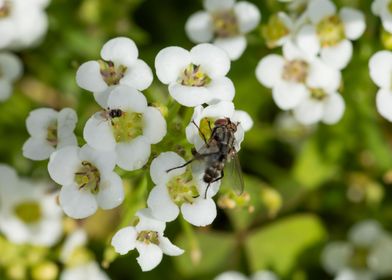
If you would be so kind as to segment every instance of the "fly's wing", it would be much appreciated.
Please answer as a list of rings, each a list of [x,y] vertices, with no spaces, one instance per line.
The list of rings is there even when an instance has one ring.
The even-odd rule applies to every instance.
[[[228,160],[225,165],[225,178],[227,175],[227,179],[226,181],[228,185],[232,187],[237,194],[237,195],[241,195],[243,193],[244,189],[244,183],[242,173],[242,171],[239,159],[237,153],[234,151],[231,156],[229,156]]]
[[[198,173],[204,173],[205,169],[210,165],[210,163],[214,157],[215,154],[216,156],[219,152],[219,148],[218,146],[211,143],[210,144],[206,144],[201,147],[196,153],[194,156],[194,160],[195,160],[192,164],[192,168],[193,172]]]

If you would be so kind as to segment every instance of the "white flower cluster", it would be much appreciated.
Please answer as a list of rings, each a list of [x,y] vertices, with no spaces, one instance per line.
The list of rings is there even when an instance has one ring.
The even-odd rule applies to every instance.
[[[218,275],[218,276],[213,279],[216,280],[277,280],[279,279],[277,275],[274,272],[266,270],[261,270],[263,271],[258,271],[255,273],[250,277],[248,277],[239,272],[235,271],[227,271]]]
[[[278,43],[283,45],[283,55],[272,54],[265,57],[259,62],[256,71],[256,76],[263,85],[272,89],[273,98],[278,107],[284,110],[292,110],[294,116],[301,124],[308,125],[318,123],[335,124],[342,118],[345,108],[345,103],[339,92],[342,81],[340,70],[346,67],[352,57],[353,47],[351,40],[356,40],[362,35],[366,27],[364,17],[360,11],[349,8],[342,8],[338,13],[334,3],[329,0],[313,0],[308,2],[305,10],[295,23],[290,24],[286,16],[281,15],[280,19],[272,22],[270,28],[276,27],[283,29],[282,36],[276,39]],[[291,30],[287,27],[291,25]]]
[[[383,28],[387,31],[387,32],[392,33],[392,9],[391,2],[388,0],[373,0],[372,6],[371,7],[373,14],[379,16],[381,19]]]
[[[392,276],[392,268],[389,261],[392,257],[392,236],[382,228],[378,222],[373,220],[367,220],[354,225],[349,232],[349,242],[330,242],[324,249],[321,258],[324,269],[334,275],[336,280],[374,280],[386,277],[389,278]]]

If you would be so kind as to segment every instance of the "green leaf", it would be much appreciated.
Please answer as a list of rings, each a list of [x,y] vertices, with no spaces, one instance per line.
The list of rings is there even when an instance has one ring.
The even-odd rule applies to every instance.
[[[297,259],[304,250],[321,241],[325,238],[326,232],[321,222],[316,216],[309,214],[300,214],[283,219],[275,223],[252,233],[247,239],[245,243],[246,251],[250,265],[252,271],[263,270],[261,269],[271,268],[282,275],[287,275],[296,265]]]

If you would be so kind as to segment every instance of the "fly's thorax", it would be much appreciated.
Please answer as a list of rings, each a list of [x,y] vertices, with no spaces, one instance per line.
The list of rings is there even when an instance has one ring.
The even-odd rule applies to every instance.
[[[345,33],[343,21],[341,19],[338,15],[334,15],[326,17],[320,21],[316,27],[316,31],[320,41],[321,45],[321,46],[326,47],[334,46],[341,42],[341,41],[345,39]]]
[[[146,230],[138,232],[136,240],[138,241],[148,245],[149,244],[154,244],[159,246],[160,242],[159,241],[159,233],[155,231],[151,231]]]
[[[37,202],[39,201],[25,201],[20,203],[19,203],[14,206],[13,211],[16,216],[25,223],[27,224],[31,224],[36,223],[40,221],[42,217],[42,210],[41,205]]]
[[[117,143],[122,142],[129,142],[143,134],[144,121],[143,114],[130,111],[121,111],[121,116],[113,118],[111,118],[111,122],[113,134],[114,138]]]
[[[282,79],[289,82],[301,83],[305,82],[308,75],[309,69],[309,65],[306,61],[299,59],[293,59],[295,60],[290,60],[285,62],[283,69],[282,75]]]
[[[11,12],[11,2],[7,0],[6,0],[2,3],[4,4],[0,6],[0,19],[5,18],[9,16]]]
[[[217,37],[222,38],[226,38],[233,37],[240,34],[239,26],[237,17],[233,9],[228,9],[230,10],[216,12],[212,14],[213,25],[214,35]]]
[[[82,161],[81,164],[75,173],[75,181],[78,186],[80,190],[88,190],[92,193],[95,194],[99,192],[99,188],[101,180],[101,175],[98,169],[93,163],[86,161]]]
[[[103,79],[108,86],[118,85],[120,81],[124,76],[126,71],[127,71],[127,67],[123,65],[115,65],[115,63],[111,61],[109,61],[99,60],[98,62],[100,66],[100,73]]]
[[[193,178],[191,171],[187,170],[186,172],[180,175],[171,178],[166,184],[167,189],[172,202],[179,206],[185,203],[193,203],[194,199],[199,196],[199,193],[194,179]]]
[[[191,63],[184,69],[183,70],[178,78],[178,82],[182,85],[187,86],[198,87],[202,87],[206,86],[211,83],[211,79],[208,75],[202,68],[200,65],[196,65],[192,63]]]

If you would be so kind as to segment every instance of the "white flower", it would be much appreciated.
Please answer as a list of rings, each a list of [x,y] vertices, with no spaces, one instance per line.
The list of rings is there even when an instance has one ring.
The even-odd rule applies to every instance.
[[[391,2],[388,0],[374,0],[371,7],[372,9],[373,14],[380,16],[384,29],[390,33],[392,33],[392,11]]]
[[[324,249],[321,258],[322,263],[325,269],[330,273],[336,275],[335,280],[374,280],[392,275],[392,268],[390,265],[390,260],[392,256],[392,237],[382,229],[381,225],[377,222],[372,220],[366,220],[353,226],[349,233],[349,242],[333,242],[327,245]]]
[[[233,123],[238,123],[237,130],[234,135],[235,137],[235,145],[236,151],[240,151],[240,145],[244,138],[244,132],[250,129],[253,125],[253,121],[247,113],[243,111],[235,111],[233,102],[227,101],[221,101],[221,102],[205,107],[201,106],[201,105],[194,108],[194,112],[191,121],[186,128],[186,135],[188,142],[194,145],[197,151],[205,144],[204,140],[200,134],[199,129],[202,131],[207,141],[210,137],[214,126],[214,122],[218,119],[225,118],[229,118]]]
[[[186,23],[185,29],[188,36],[194,43],[200,43],[213,42],[213,44],[225,50],[229,56],[231,60],[235,60],[239,58],[246,48],[247,43],[245,34],[253,30],[260,23],[261,15],[257,7],[253,4],[246,1],[241,1],[235,4],[235,0],[204,0],[204,7],[205,11],[199,11],[192,15]]]
[[[267,24],[262,27],[262,34],[266,41],[266,45],[270,48],[279,47],[284,45],[290,39],[297,27],[298,21],[294,21],[290,16],[283,12],[279,12],[276,14],[271,15],[269,19]]]
[[[138,222],[136,226],[132,227],[126,227],[119,230],[113,237],[111,243],[117,253],[123,255],[136,248],[139,253],[137,260],[143,272],[144,271],[149,271],[155,268],[161,261],[164,254],[171,256],[177,256],[183,254],[183,250],[172,244],[168,238],[163,236],[166,225],[165,223],[157,220],[151,215],[150,209],[145,209],[137,211]]]
[[[0,49],[4,48],[13,49],[20,49],[30,47],[36,45],[42,38],[46,32],[48,27],[48,21],[47,16],[44,10],[48,1],[26,0],[0,0]]]
[[[118,166],[126,170],[135,170],[144,166],[147,162],[149,158],[151,150],[151,144],[155,144],[161,141],[166,134],[166,123],[164,118],[159,110],[153,107],[147,106],[147,101],[144,95],[135,89],[124,85],[120,85],[113,88],[108,98],[107,103],[108,109],[94,114],[87,122],[84,129],[84,138],[89,145],[98,150],[111,152],[116,158],[116,162]],[[108,115],[111,110],[120,110],[121,116],[113,118]]]
[[[176,101],[185,106],[192,107],[205,103],[214,103],[220,100],[232,101],[235,91],[233,83],[226,75],[230,68],[230,61],[225,52],[218,48],[210,44],[199,44],[188,51],[179,47],[168,47],[160,51],[155,60],[156,74],[161,82],[168,85],[169,93]]]
[[[380,88],[377,94],[376,99],[376,104],[378,112],[385,118],[392,123],[392,52],[388,51],[379,51],[372,56],[369,62],[370,76],[375,84]]]
[[[116,207],[122,203],[124,196],[122,180],[113,170],[115,166],[115,155],[112,153],[106,153],[95,150],[86,144],[81,148],[74,146],[67,146],[53,153],[50,157],[48,168],[49,174],[54,181],[62,186],[59,197],[60,205],[66,214],[71,217],[77,219],[85,218],[95,213],[98,207],[105,209],[111,209]]]
[[[77,229],[68,236],[64,242],[61,248],[60,255],[59,259],[60,259],[62,263],[67,263],[71,261],[72,261],[72,257],[74,252],[79,248],[85,246],[87,243],[87,236],[86,232],[82,229]]]
[[[23,70],[23,65],[19,58],[15,55],[9,52],[0,52],[0,102],[7,100],[10,96],[12,94],[13,84],[16,80],[20,78]]]
[[[355,9],[344,7],[337,13],[335,4],[329,0],[313,0],[309,2],[306,13],[311,23],[303,26],[296,36],[296,40],[300,48],[307,52],[315,55],[320,52],[321,58],[328,64],[337,69],[342,69],[346,67],[352,57],[353,47],[350,40],[356,40],[362,35],[366,27],[365,19],[362,12]]]
[[[48,159],[53,152],[64,147],[77,145],[77,140],[74,131],[77,121],[77,114],[72,108],[66,108],[58,112],[50,108],[41,108],[31,111],[26,121],[26,126],[28,131],[31,136],[24,144],[23,149],[23,155],[27,158],[34,160],[43,160]]]
[[[5,165],[0,165],[0,230],[5,236],[9,240],[14,243],[21,244],[30,244],[42,246],[51,246],[57,243],[61,237],[63,228],[62,225],[62,212],[56,203],[56,194],[49,194],[49,189],[48,185],[40,183],[40,184],[29,182],[18,178],[15,170]]]
[[[110,280],[110,279],[94,260],[82,265],[80,265],[64,269],[60,275],[60,280]]]
[[[129,86],[141,91],[149,87],[152,82],[153,78],[152,72],[149,66],[142,60],[138,58],[138,50],[135,44],[131,39],[124,37],[118,37],[108,41],[101,49],[101,54],[102,60],[84,62],[79,68],[76,75],[76,81],[80,87],[89,91],[93,92],[96,100],[103,108],[107,107],[106,102],[107,96],[110,91],[112,86],[119,85],[124,85]]]
[[[148,198],[147,203],[153,214],[157,219],[167,222],[173,221],[179,215],[180,209],[185,220],[196,226],[205,226],[211,224],[217,215],[216,205],[211,197],[217,193],[220,183],[219,181],[212,183],[207,191],[207,183],[204,182],[202,173],[193,174],[185,167],[175,169],[167,173],[168,169],[177,167],[185,164],[185,160],[174,152],[166,152],[161,154],[152,161],[150,168],[150,173],[152,180],[156,185],[151,191]]]
[[[247,277],[241,273],[236,271],[227,271],[221,274],[214,278],[214,280],[278,280],[278,278],[275,273],[274,273],[270,271],[265,270],[261,271],[258,271],[251,276],[252,277]]]
[[[339,71],[327,65],[317,57],[308,54],[302,51],[292,42],[288,41],[283,47],[283,56],[272,54],[267,56],[260,61],[256,69],[256,76],[260,83],[267,87],[272,89],[273,98],[278,107],[284,110],[292,109],[299,105],[310,93],[309,88],[316,88],[320,87],[324,88],[327,92],[336,91],[340,85],[341,81],[341,75]]]

